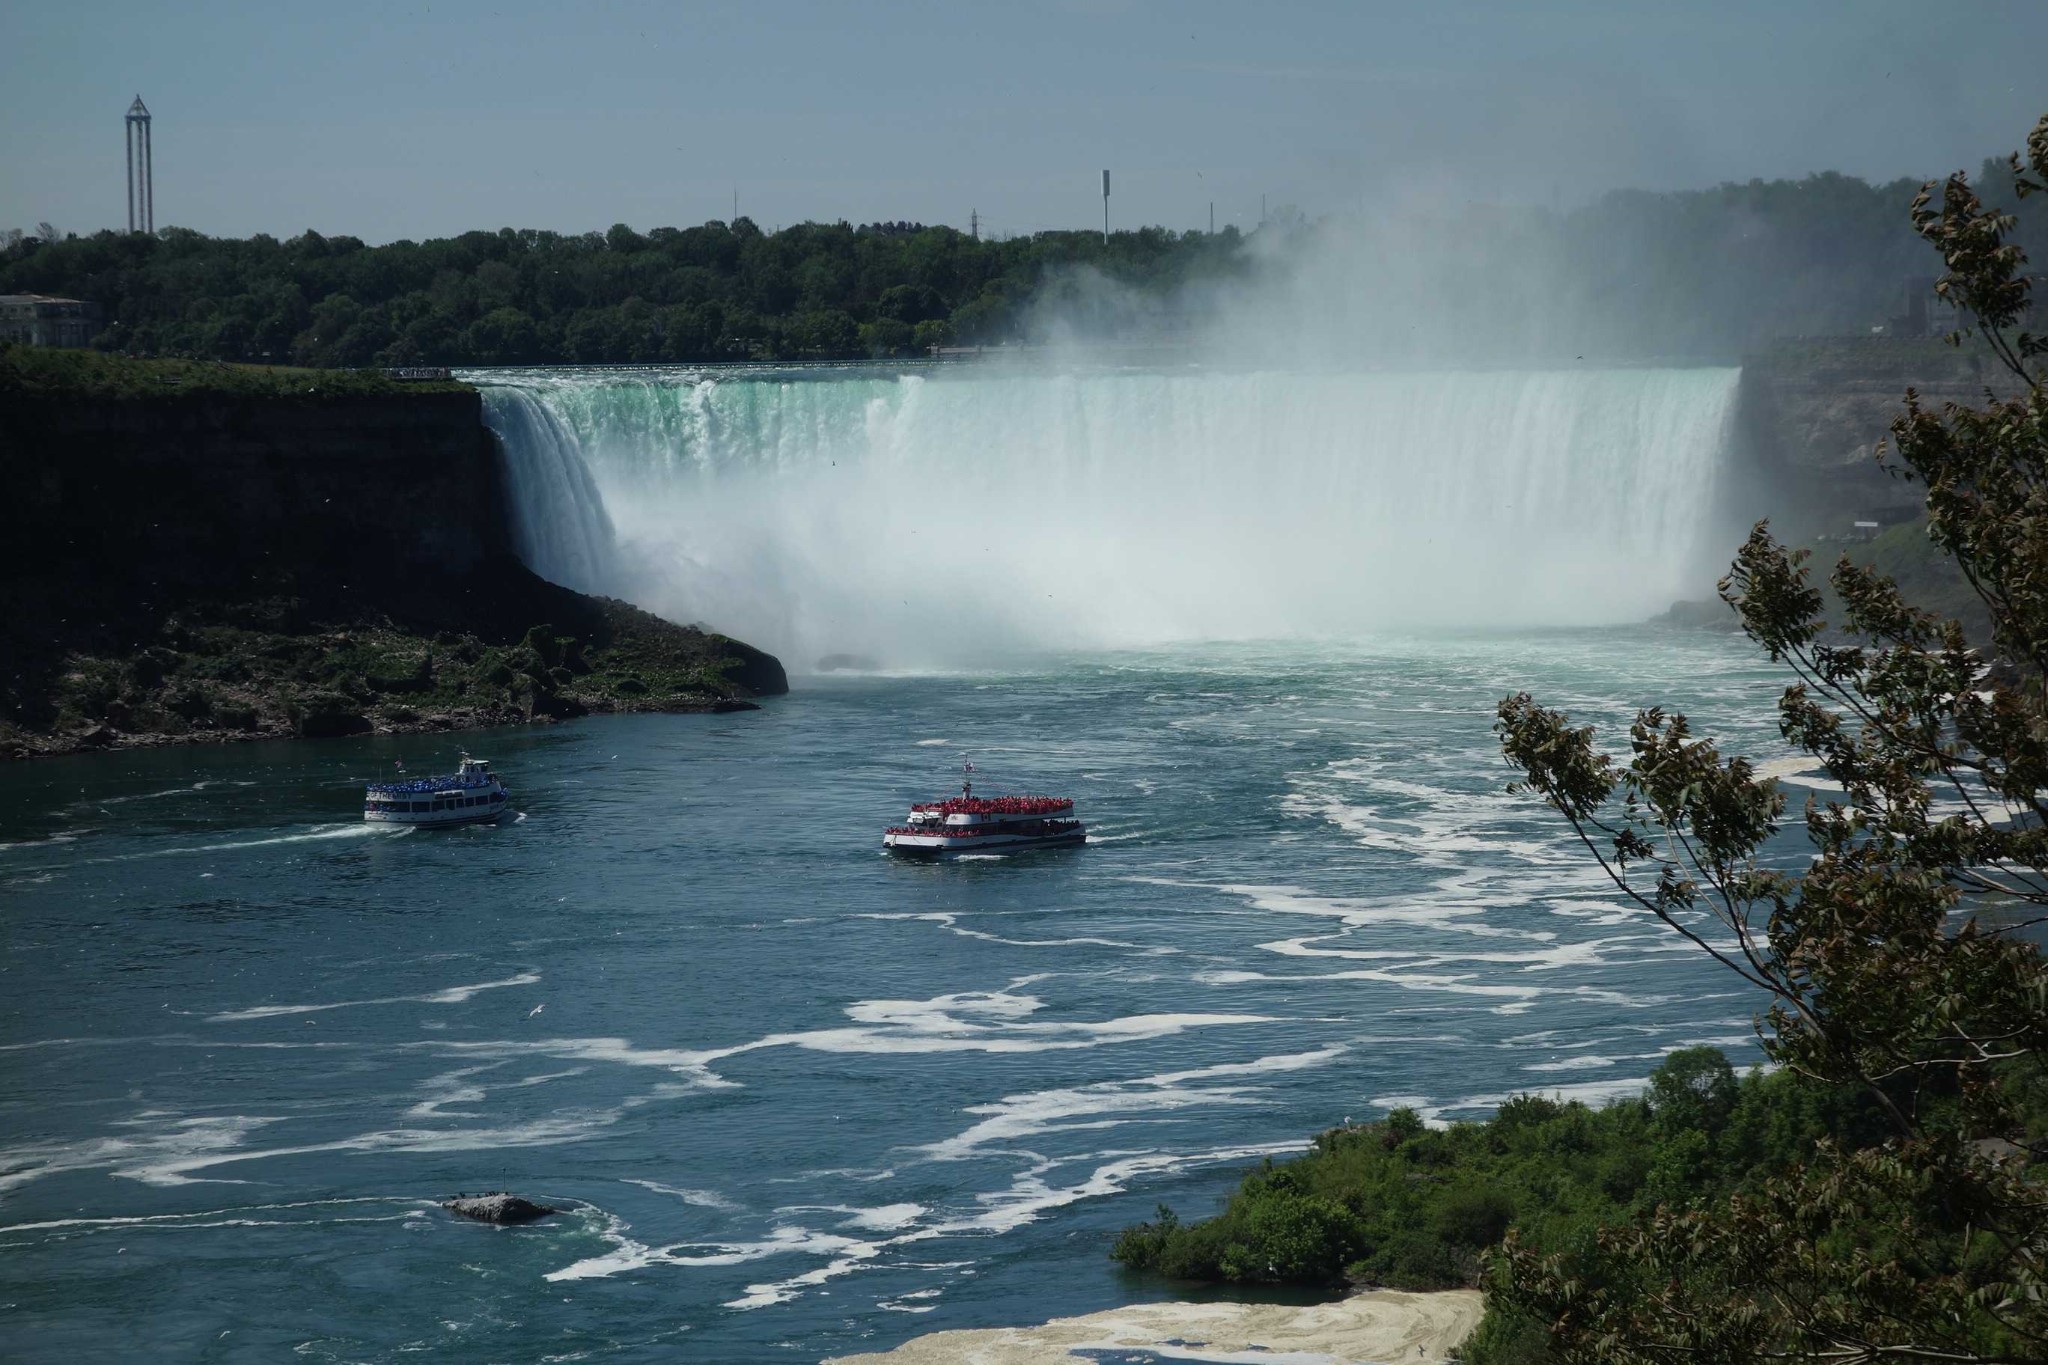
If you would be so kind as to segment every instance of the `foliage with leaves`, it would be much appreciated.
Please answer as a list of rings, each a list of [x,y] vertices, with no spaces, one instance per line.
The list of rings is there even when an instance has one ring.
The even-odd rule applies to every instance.
[[[1897,474],[1925,484],[1930,539],[1958,565],[1992,617],[1992,650],[1972,650],[1960,626],[1909,606],[1891,580],[1844,558],[1830,579],[1842,618],[1831,631],[1805,560],[1757,526],[1721,586],[1751,636],[1796,676],[1778,705],[1782,733],[1841,785],[1840,800],[1809,800],[1803,821],[1814,855],[1797,875],[1772,862],[1786,802],[1775,784],[1659,708],[1637,716],[1626,763],[1601,752],[1591,730],[1521,694],[1501,702],[1496,729],[1524,788],[1559,810],[1626,896],[1770,998],[1763,1047],[1799,1084],[1864,1094],[1886,1119],[1881,1143],[1819,1140],[1806,1160],[1722,1200],[1668,1205],[1564,1251],[1511,1235],[1494,1263],[1493,1295],[1507,1310],[1549,1325],[1550,1350],[1562,1361],[2030,1361],[2048,1358],[2048,1191],[2032,1163],[2048,1153],[2038,1112],[2048,1044],[2048,968],[2037,942],[2048,899],[2048,399],[2041,362],[2048,340],[2023,330],[2032,295],[2013,211],[1988,205],[1960,172],[1913,201],[1911,223],[1947,265],[1937,291],[1957,304],[2011,381],[2015,397],[1929,411],[1911,392],[1891,434]],[[2015,205],[2048,183],[2048,116],[2007,166]]]
[[[1697,1046],[1671,1053],[1653,1073],[1645,1095],[1596,1109],[1537,1096],[1513,1097],[1487,1122],[1429,1128],[1412,1109],[1395,1109],[1384,1121],[1323,1132],[1300,1159],[1263,1165],[1247,1174],[1217,1217],[1185,1223],[1163,1205],[1156,1219],[1124,1230],[1112,1254],[1126,1265],[1194,1281],[1323,1285],[1365,1283],[1415,1290],[1465,1287],[1481,1281],[1484,1254],[1513,1227],[1519,1244],[1570,1253],[1596,1248],[1601,1229],[1652,1215],[1661,1204],[1682,1205],[1744,1192],[1811,1155],[1816,1143],[1830,1136],[1864,1147],[1884,1139],[1890,1121],[1875,1100],[1847,1088],[1815,1087],[1789,1072],[1736,1074],[1719,1050]],[[1466,1356],[1487,1365],[1543,1360],[1542,1323],[1497,1301]]]

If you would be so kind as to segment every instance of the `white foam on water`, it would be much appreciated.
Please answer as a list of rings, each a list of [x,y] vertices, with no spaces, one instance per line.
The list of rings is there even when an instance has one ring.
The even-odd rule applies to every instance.
[[[1091,1021],[1038,1021],[1030,1018],[1043,1007],[1038,998],[1007,990],[950,993],[924,1000],[873,1000],[856,1002],[844,1009],[853,1026],[773,1034],[729,1046],[697,1049],[644,1048],[619,1038],[555,1038],[524,1040],[463,1040],[440,1038],[398,1045],[453,1057],[496,1058],[539,1055],[559,1059],[664,1069],[684,1079],[687,1089],[734,1086],[712,1069],[718,1063],[754,1052],[785,1047],[850,1055],[900,1055],[962,1053],[1014,1054],[1083,1049],[1171,1037],[1196,1029],[1278,1022],[1273,1016],[1230,1013],[1160,1013]]]
[[[714,1191],[673,1187],[658,1182],[642,1179],[626,1179],[624,1183],[640,1186],[653,1192],[677,1198],[690,1205],[732,1212],[744,1211],[742,1206]]]
[[[681,1243],[656,1248],[627,1236],[629,1225],[615,1215],[603,1214],[604,1225],[596,1231],[613,1245],[602,1255],[584,1258],[543,1276],[549,1283],[601,1278],[656,1266],[695,1267],[729,1266],[785,1254],[828,1255],[871,1247],[871,1243],[791,1226],[777,1227],[765,1238],[755,1242]]]
[[[229,1159],[251,1133],[283,1119],[276,1116],[227,1115],[179,1118],[149,1114],[117,1124],[131,1133],[77,1140],[32,1142],[0,1150],[0,1193],[61,1173],[110,1168],[115,1174],[153,1184],[186,1183],[180,1172]]]
[[[912,1201],[871,1207],[843,1205],[792,1205],[775,1209],[777,1215],[809,1213],[833,1213],[847,1215],[837,1226],[880,1232],[898,1231],[913,1225],[929,1211],[924,1205]]]
[[[849,1242],[826,1264],[782,1280],[748,1285],[746,1294],[725,1304],[734,1309],[756,1309],[789,1302],[805,1291],[844,1275],[872,1267],[889,1248],[951,1236],[1005,1234],[1036,1221],[1046,1212],[1086,1199],[1118,1194],[1140,1177],[1176,1172],[1198,1165],[1298,1152],[1309,1146],[1306,1140],[1216,1149],[1202,1152],[1118,1154],[1094,1168],[1080,1181],[1066,1185],[1051,1184],[1045,1177],[1064,1162],[1041,1160],[1018,1175],[1007,1189],[976,1195],[979,1212],[942,1218],[878,1242]],[[809,1247],[825,1247],[830,1239],[810,1234]]]
[[[1026,947],[1053,947],[1096,946],[1153,952],[1141,944],[1090,936],[1029,940],[1009,938],[960,925],[961,913],[955,912],[888,913],[867,912],[858,914],[854,918],[877,920],[905,920],[935,923],[957,935],[1007,946]],[[1182,950],[1169,948],[1165,952],[1176,953]]]
[[[580,1067],[513,1078],[494,1086],[474,1082],[469,1078],[488,1073],[507,1065],[507,1061],[495,1061],[479,1066],[462,1068],[425,1079],[416,1086],[428,1096],[412,1106],[404,1113],[408,1119],[465,1119],[482,1117],[480,1113],[453,1108],[457,1105],[476,1104],[485,1101],[493,1090],[514,1090],[530,1088],[582,1074],[590,1068]]]
[[[76,842],[81,834],[93,832],[89,830],[76,830],[52,834],[39,839],[12,841],[0,841],[0,853],[10,852],[27,849],[35,849],[49,846]]]
[[[551,1281],[598,1278],[655,1267],[725,1266],[790,1254],[827,1257],[823,1264],[782,1279],[750,1284],[725,1306],[746,1311],[784,1303],[835,1278],[874,1266],[891,1250],[947,1237],[1000,1235],[1030,1224],[1057,1207],[1121,1192],[1137,1179],[1220,1162],[1298,1152],[1305,1140],[1182,1152],[1134,1151],[1050,1159],[1026,1153],[1027,1163],[1004,1188],[975,1195],[972,1210],[940,1210],[908,1201],[877,1206],[829,1205],[781,1207],[767,1236],[751,1241],[687,1242],[655,1247],[630,1236],[624,1221],[608,1214],[600,1233],[611,1245],[603,1254],[584,1258],[546,1276]],[[956,1137],[917,1150],[928,1160],[959,1160],[1010,1151],[1009,1144],[1051,1132],[1106,1127],[1175,1109],[1206,1105],[1261,1103],[1256,1079],[1328,1064],[1347,1050],[1339,1045],[1307,1052],[1277,1055],[1120,1081],[1014,1095],[967,1111],[981,1119]],[[805,1212],[841,1215],[837,1229],[895,1234],[868,1239],[799,1225],[787,1217]],[[1089,1167],[1079,1179],[1063,1183],[1050,1178],[1061,1167],[1078,1164]],[[680,1193],[644,1180],[633,1183],[662,1192]],[[903,1301],[928,1296],[923,1292],[896,1296]],[[968,1264],[942,1261],[935,1269]]]
[[[108,1230],[195,1225],[210,1226],[247,1223],[251,1214],[354,1206],[367,1204],[402,1205],[412,1210],[427,1210],[437,1207],[433,1201],[400,1196],[364,1196],[237,1206],[227,1208],[167,1214],[66,1218],[0,1226],[0,1234],[61,1229]],[[409,1212],[391,1218],[322,1220],[326,1221],[389,1221],[410,1216]],[[270,1220],[264,1225],[286,1225],[287,1220]],[[192,1220],[226,1220],[195,1224]]]
[[[78,860],[79,865],[115,864],[204,853],[236,851],[256,848],[374,837],[398,837],[411,832],[410,827],[395,827],[364,822],[317,826],[304,832],[254,839],[150,849],[132,853],[108,855]],[[54,838],[44,842],[61,842]]]
[[[214,1150],[115,1169],[114,1174],[158,1185],[185,1184],[196,1178],[190,1173],[229,1164],[324,1153],[405,1151],[446,1153],[560,1145],[582,1141],[616,1123],[626,1112],[644,1102],[644,1097],[632,1097],[609,1109],[563,1111],[525,1123],[494,1127],[464,1128],[402,1128],[371,1131],[336,1140],[264,1149]]]
[[[1243,900],[1252,908],[1264,912],[1329,918],[1354,929],[1396,925],[1491,938],[1510,938],[1541,942],[1553,942],[1558,936],[1551,931],[1510,928],[1484,923],[1489,906],[1482,903],[1433,901],[1408,893],[1378,897],[1327,896],[1297,886],[1208,882],[1141,876],[1126,879],[1138,883],[1212,892]],[[1519,900],[1503,900],[1502,904],[1520,904]]]
[[[705,1065],[761,1049],[787,1047],[832,1053],[893,1054],[966,1052],[1019,1053],[1090,1048],[1113,1043],[1158,1039],[1201,1028],[1277,1022],[1270,1016],[1215,1013],[1165,1013],[1128,1016],[1100,1021],[1038,1021],[1030,1018],[1044,1007],[1040,998],[1009,990],[948,993],[922,1000],[865,1000],[848,1006],[844,1011],[856,1026],[773,1034],[749,1042],[694,1054]],[[1037,979],[1024,978],[1011,987]]]
[[[1262,950],[1286,956],[1372,961],[1407,961],[1418,967],[1432,967],[1456,963],[1519,965],[1523,971],[1544,971],[1614,965],[1608,951],[1615,945],[1624,945],[1635,951],[1660,942],[1648,935],[1628,935],[1550,944],[1545,948],[1516,951],[1479,951],[1435,952],[1416,950],[1359,950],[1316,947],[1311,945],[1327,941],[1330,936],[1310,936],[1259,944]]]
[[[406,1117],[413,1119],[440,1118],[472,1118],[480,1116],[473,1112],[453,1109],[455,1105],[480,1103],[488,1097],[487,1087],[468,1083],[469,1077],[494,1069],[504,1063],[490,1063],[483,1066],[464,1068],[422,1081],[418,1088],[429,1092],[429,1097],[414,1104],[406,1112]]]
[[[461,1004],[485,991],[536,984],[542,979],[539,972],[523,971],[510,977],[449,987],[427,993],[358,1000],[303,1004],[258,1006],[220,1012],[206,1017],[208,1022],[233,1022],[344,1009],[397,1004]]]
[[[1254,1105],[1262,1103],[1262,1088],[1254,1084],[1206,1085],[1202,1082],[1242,1082],[1266,1075],[1289,1073],[1327,1064],[1348,1051],[1343,1045],[1332,1045],[1309,1051],[1158,1074],[1125,1081],[1106,1081],[1012,1095],[965,1111],[983,1119],[958,1135],[917,1149],[932,1160],[953,1161],[979,1155],[989,1147],[1009,1148],[1048,1132],[1111,1128],[1130,1120],[1126,1116],[1151,1115],[1205,1105]]]
[[[1305,1139],[1187,1152],[1151,1152],[1117,1156],[1092,1169],[1081,1181],[1061,1186],[1046,1181],[1045,1174],[1076,1159],[1041,1162],[1018,1175],[1007,1189],[977,1196],[982,1212],[937,1223],[930,1231],[940,1236],[967,1233],[1008,1233],[1038,1220],[1044,1213],[1082,1200],[1119,1194],[1140,1177],[1177,1173],[1196,1166],[1295,1153],[1308,1149],[1310,1142]]]
[[[202,793],[211,786],[218,785],[215,781],[205,780],[186,786],[149,792],[100,798],[78,802],[76,806],[106,806],[161,799],[166,797]],[[242,786],[255,785],[251,782],[236,782],[231,785]]]

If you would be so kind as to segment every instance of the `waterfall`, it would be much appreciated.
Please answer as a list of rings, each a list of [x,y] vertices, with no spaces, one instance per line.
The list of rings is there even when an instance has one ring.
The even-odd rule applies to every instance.
[[[548,579],[586,592],[616,591],[614,529],[575,432],[551,406],[521,387],[484,387],[485,418],[502,443],[515,547],[524,562]]]
[[[1696,586],[1739,371],[1728,369],[1318,373],[1181,371],[1066,374],[963,367],[922,375],[870,371],[534,371],[477,375],[509,455],[522,546],[539,573],[627,598],[676,619],[700,621],[784,654],[797,670],[836,650],[911,666],[1024,646],[1101,647],[1203,639],[1354,635],[1387,629],[1593,624],[1644,618]]]

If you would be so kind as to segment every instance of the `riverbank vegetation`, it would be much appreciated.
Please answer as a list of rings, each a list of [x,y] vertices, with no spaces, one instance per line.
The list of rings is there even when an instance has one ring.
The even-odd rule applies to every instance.
[[[1127,1266],[1183,1280],[1241,1284],[1370,1285],[1413,1291],[1487,1286],[1487,1257],[1511,1232],[1524,1252],[1589,1261],[1601,1256],[1603,1230],[1658,1216],[1656,1211],[1729,1201],[1801,1167],[1823,1141],[1868,1150],[1891,1131],[1879,1102],[1849,1087],[1816,1087],[1789,1073],[1756,1071],[1739,1078],[1718,1049],[1692,1048],[1673,1053],[1654,1072],[1643,1096],[1598,1108],[1531,1095],[1511,1099],[1489,1121],[1430,1128],[1410,1109],[1397,1109],[1384,1120],[1320,1133],[1307,1155],[1250,1172],[1217,1217],[1188,1223],[1163,1206],[1155,1220],[1124,1230],[1111,1254]],[[1528,1365],[1550,1359],[1547,1322],[1497,1296],[1464,1356],[1477,1365]],[[1913,1268],[1920,1273],[1950,1273],[1968,1262],[1964,1237],[1932,1237],[1910,1249]],[[2029,1133],[2048,1137],[2048,1085],[2035,1075]],[[1875,1246],[1894,1239],[1873,1217],[1853,1230]]]
[[[575,234],[510,228],[374,246],[344,235],[215,239],[187,230],[20,238],[0,251],[0,293],[34,292],[94,300],[106,312],[100,350],[296,366],[684,363],[907,356],[938,346],[1040,342],[1069,337],[1173,346],[1201,333],[1213,341],[1282,347],[1306,328],[1319,347],[1392,345],[1411,364],[1430,343],[1418,330],[1436,311],[1455,310],[1459,322],[1444,358],[1472,360],[1476,344],[1533,358],[1668,356],[1728,360],[1777,336],[1867,332],[1903,312],[1915,276],[1924,298],[1925,267],[1895,209],[1911,187],[1831,174],[1678,193],[1616,192],[1572,212],[1480,205],[1441,206],[1389,221],[1347,213],[1311,222],[1289,209],[1253,231],[1052,231],[996,240],[920,223],[803,223],[768,232],[749,220]],[[1441,270],[1378,271],[1375,262],[1449,251]],[[1348,310],[1333,329],[1301,313],[1329,301]]]
[[[724,637],[668,622],[616,600],[588,597],[546,582],[513,564],[500,563],[482,580],[455,582],[438,610],[415,599],[408,610],[370,601],[311,601],[283,596],[238,602],[188,601],[167,616],[15,641],[8,673],[0,679],[0,759],[104,749],[273,738],[462,730],[626,711],[753,710],[753,697],[783,690],[782,669],[770,658]]]
[[[386,396],[468,391],[468,386],[452,380],[399,381],[378,370],[340,370],[169,359],[147,360],[83,350],[0,343],[0,394],[31,398],[82,398],[120,401],[203,396],[280,397]]]

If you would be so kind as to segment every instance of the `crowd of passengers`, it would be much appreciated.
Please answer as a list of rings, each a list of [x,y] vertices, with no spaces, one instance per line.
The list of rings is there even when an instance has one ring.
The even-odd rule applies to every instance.
[[[487,777],[469,781],[445,777],[428,777],[393,783],[377,783],[369,785],[369,790],[376,793],[406,794],[429,793],[438,791],[471,790],[493,786],[493,780]]]
[[[1048,813],[1071,806],[1071,800],[1042,796],[1018,796],[987,798],[953,798],[942,802],[920,803],[911,807],[914,811],[927,813],[987,815],[1015,814],[1028,815]]]

